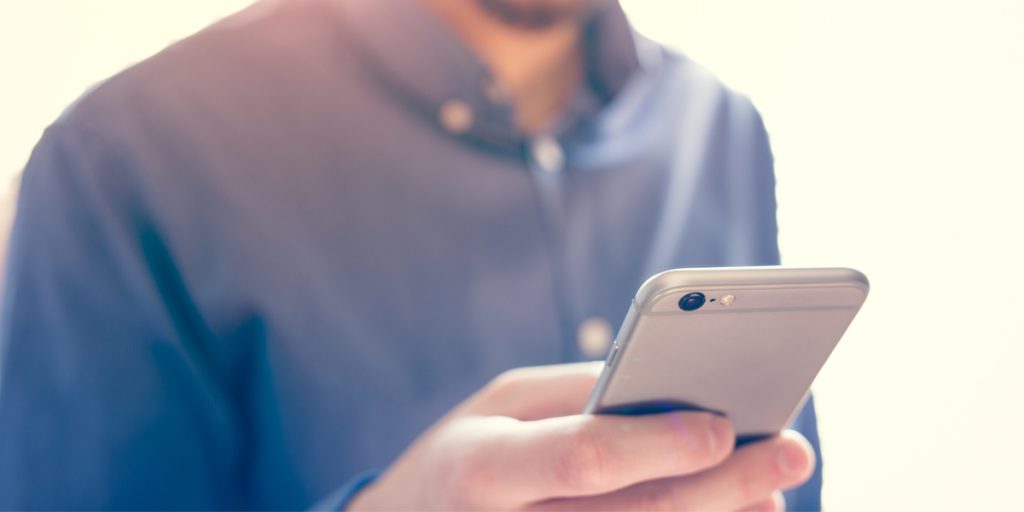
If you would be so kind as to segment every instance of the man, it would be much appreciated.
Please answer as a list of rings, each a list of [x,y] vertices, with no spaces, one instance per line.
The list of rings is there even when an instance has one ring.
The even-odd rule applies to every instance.
[[[772,163],[764,128],[752,106],[691,62],[633,33],[616,3],[580,0],[292,0],[260,3],[122,73],[91,91],[46,132],[26,169],[11,248],[2,329],[4,363],[0,393],[0,508],[301,508],[315,505],[364,509],[509,509],[776,508],[780,491],[810,479],[815,455],[795,431],[733,451],[729,422],[703,413],[673,413],[629,418],[579,415],[600,365],[576,364],[505,370],[599,357],[638,285],[653,272],[673,267],[777,263]],[[788,499],[792,508],[818,508],[818,474]],[[797,423],[808,439],[817,440],[810,406]]]

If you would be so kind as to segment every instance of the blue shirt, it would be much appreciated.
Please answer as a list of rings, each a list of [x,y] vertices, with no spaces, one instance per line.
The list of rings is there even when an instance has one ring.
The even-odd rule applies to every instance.
[[[131,68],[90,91],[47,130],[25,170],[11,246],[0,337],[3,353],[0,393],[0,508],[302,508],[313,504],[365,470],[384,467],[439,416],[504,369],[584,359],[574,339],[579,323],[593,316],[620,323],[639,284],[654,272],[674,267],[775,264],[778,260],[772,161],[764,126],[748,99],[729,90],[693,62],[633,33],[617,4],[600,11],[586,27],[587,85],[550,131],[530,138],[516,129],[510,107],[485,65],[415,2],[294,0],[257,4]],[[817,508],[821,473],[789,499],[791,508]],[[807,408],[797,425],[816,444],[813,409]]]

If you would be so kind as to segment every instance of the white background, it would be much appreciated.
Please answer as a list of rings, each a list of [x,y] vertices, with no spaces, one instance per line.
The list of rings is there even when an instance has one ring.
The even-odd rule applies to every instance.
[[[624,0],[628,12],[641,30],[689,54],[755,100],[766,118],[776,155],[783,258],[790,265],[850,265],[865,271],[873,281],[872,297],[815,385],[826,459],[825,505],[834,510],[893,509],[1009,509],[1019,507],[1024,471],[1024,321],[1024,239],[1024,2],[1017,0],[932,1],[896,0],[690,0],[682,1]],[[0,3],[0,179],[8,181],[24,163],[41,130],[87,86],[242,5],[248,0],[25,0]]]
[[[777,159],[780,235],[784,263],[798,265],[846,264],[862,269],[874,285],[868,303],[816,383],[825,455],[825,503],[833,509],[981,510],[1019,508],[1024,480],[1024,268],[1024,2],[1007,0],[941,1],[885,0],[745,0],[684,1],[671,13],[657,7],[667,3],[633,0],[627,4],[641,30],[679,47],[754,99],[766,118]]]

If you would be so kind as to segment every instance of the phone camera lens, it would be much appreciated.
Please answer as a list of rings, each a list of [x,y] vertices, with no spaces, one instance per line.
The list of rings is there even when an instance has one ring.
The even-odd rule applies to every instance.
[[[679,301],[679,307],[684,311],[694,311],[702,307],[705,303],[706,299],[704,294],[699,292],[692,292],[683,296]]]

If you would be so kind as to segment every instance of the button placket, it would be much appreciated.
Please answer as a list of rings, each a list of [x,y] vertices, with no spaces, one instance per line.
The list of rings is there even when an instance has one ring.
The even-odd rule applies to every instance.
[[[565,165],[565,157],[564,152],[560,144],[554,137],[548,135],[545,135],[534,138],[531,142],[530,147],[531,156],[537,168],[549,174],[556,174],[562,171]]]

